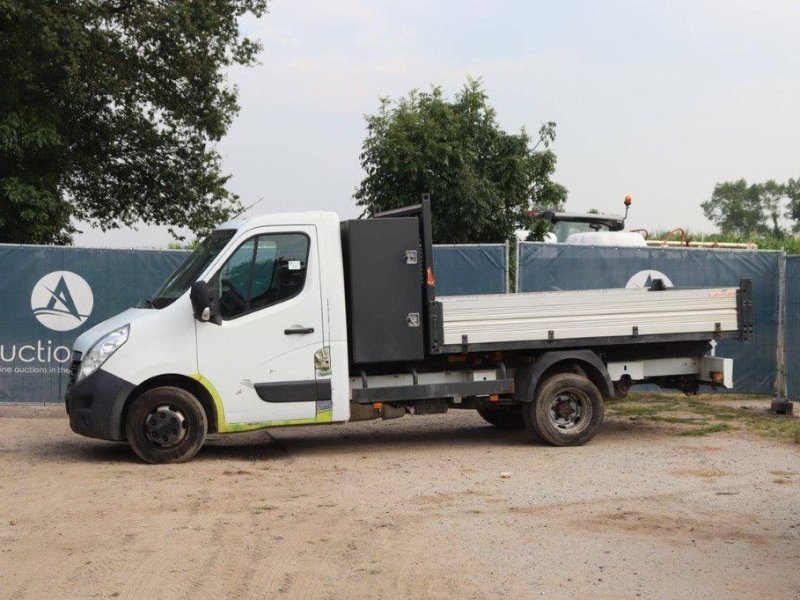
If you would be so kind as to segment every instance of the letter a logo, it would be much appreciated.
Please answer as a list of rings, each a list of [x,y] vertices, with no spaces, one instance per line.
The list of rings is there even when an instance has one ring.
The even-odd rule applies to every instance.
[[[650,288],[654,279],[661,279],[666,287],[673,287],[673,283],[668,276],[661,272],[656,270],[642,270],[630,277],[625,287],[628,288]]]
[[[48,274],[41,278],[34,287],[31,296],[31,305],[33,313],[39,322],[50,329],[58,331],[66,331],[74,329],[83,324],[90,316],[93,308],[93,295],[89,284],[81,277],[73,272],[65,271],[56,271]]]

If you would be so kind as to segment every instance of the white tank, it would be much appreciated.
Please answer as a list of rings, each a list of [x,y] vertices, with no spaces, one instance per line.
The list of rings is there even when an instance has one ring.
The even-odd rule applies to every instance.
[[[569,235],[565,242],[568,245],[581,245],[602,246],[625,247],[646,247],[647,243],[643,236],[636,232],[619,231],[614,232],[604,231],[600,232],[590,232],[576,233]]]

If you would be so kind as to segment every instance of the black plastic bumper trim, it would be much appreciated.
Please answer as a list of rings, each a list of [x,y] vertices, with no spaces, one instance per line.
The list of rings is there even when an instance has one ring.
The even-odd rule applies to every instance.
[[[255,390],[261,400],[272,403],[293,402],[306,402],[327,401],[331,400],[331,380],[309,380],[305,381],[296,381],[269,383],[255,383]]]
[[[124,439],[122,423],[122,414],[125,403],[135,386],[131,383],[101,369],[71,387],[67,392],[65,399],[69,414],[70,426],[74,432],[88,437],[119,441]]]

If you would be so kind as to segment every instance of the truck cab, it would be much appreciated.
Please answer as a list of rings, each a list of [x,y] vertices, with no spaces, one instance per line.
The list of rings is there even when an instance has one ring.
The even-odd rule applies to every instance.
[[[74,386],[68,398],[73,427],[89,435],[122,440],[126,433],[119,428],[128,396],[134,389],[142,391],[168,383],[196,390],[202,387],[211,399],[212,429],[219,432],[242,431],[272,425],[344,421],[349,417],[347,377],[332,379],[331,372],[347,373],[347,335],[339,219],[334,213],[313,212],[298,214],[273,215],[224,224],[207,237],[151,298],[84,333],[75,341],[73,354]],[[214,317],[196,319],[193,313],[191,290],[196,281],[205,281],[216,302]],[[166,412],[164,418],[184,423],[186,415]]]

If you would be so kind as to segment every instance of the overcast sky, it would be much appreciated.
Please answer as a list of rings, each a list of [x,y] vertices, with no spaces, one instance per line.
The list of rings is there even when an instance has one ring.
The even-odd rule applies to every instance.
[[[265,44],[259,67],[231,69],[230,80],[239,86],[241,111],[220,148],[232,188],[247,205],[263,197],[250,213],[322,209],[335,211],[343,218],[358,215],[351,196],[363,175],[357,158],[365,133],[364,114],[376,111],[379,95],[396,97],[437,82],[451,95],[471,76],[481,78],[503,128],[517,132],[523,125],[534,134],[543,121],[557,121],[558,168],[554,178],[568,188],[567,210],[620,212],[625,193],[634,197],[629,226],[663,229],[681,226],[697,231],[712,231],[699,206],[718,181],[743,177],[753,181],[800,177],[800,0],[564,0],[557,2],[538,0],[272,0],[268,16],[243,22],[244,31]],[[171,239],[162,229],[143,227],[138,231],[86,232],[76,238],[76,245],[127,247],[165,246]]]

